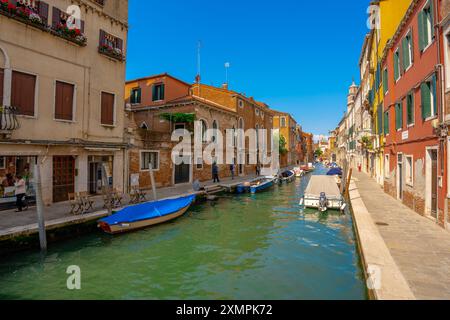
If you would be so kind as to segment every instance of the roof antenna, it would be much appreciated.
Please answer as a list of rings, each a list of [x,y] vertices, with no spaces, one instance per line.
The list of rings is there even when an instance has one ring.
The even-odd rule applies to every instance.
[[[201,42],[199,39],[197,46],[197,74],[195,80],[195,82],[199,84],[201,80]]]
[[[231,63],[227,62],[224,64],[225,70],[225,76],[226,80],[225,83],[228,88],[228,69],[230,68],[230,64]]]

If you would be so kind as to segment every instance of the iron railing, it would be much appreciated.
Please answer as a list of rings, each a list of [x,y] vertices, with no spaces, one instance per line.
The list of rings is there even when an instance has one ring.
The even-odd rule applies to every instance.
[[[18,111],[16,107],[6,106],[0,106],[0,131],[10,131],[18,129],[20,126],[17,115]]]

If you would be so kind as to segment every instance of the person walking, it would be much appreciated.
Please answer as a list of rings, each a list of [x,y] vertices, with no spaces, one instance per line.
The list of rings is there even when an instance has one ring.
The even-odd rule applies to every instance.
[[[22,212],[24,204],[23,203],[23,198],[25,197],[26,193],[26,184],[24,179],[19,175],[20,176],[16,176],[16,181],[14,185],[15,187],[16,204],[17,208],[16,212]]]
[[[230,169],[232,180],[234,180],[234,174],[235,168],[234,164],[231,164],[230,167]]]
[[[261,169],[259,164],[257,164],[256,167],[256,176],[260,176],[261,172]]]
[[[212,166],[213,183],[220,183],[219,174],[219,169],[216,162],[214,162]]]

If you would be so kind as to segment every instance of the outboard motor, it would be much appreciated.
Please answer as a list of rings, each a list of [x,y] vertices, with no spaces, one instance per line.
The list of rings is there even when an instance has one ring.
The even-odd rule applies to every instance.
[[[324,212],[327,211],[328,201],[328,200],[325,193],[321,191],[319,201],[319,206],[318,208],[320,212]]]

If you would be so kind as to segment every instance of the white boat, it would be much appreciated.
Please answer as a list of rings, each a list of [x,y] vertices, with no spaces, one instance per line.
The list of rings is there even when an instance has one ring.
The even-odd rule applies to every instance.
[[[303,196],[300,201],[300,205],[309,208],[316,208],[322,212],[329,210],[339,210],[343,211],[346,205],[343,197],[340,192],[335,179],[333,176],[326,176],[319,175],[315,176],[312,176],[307,187]]]

